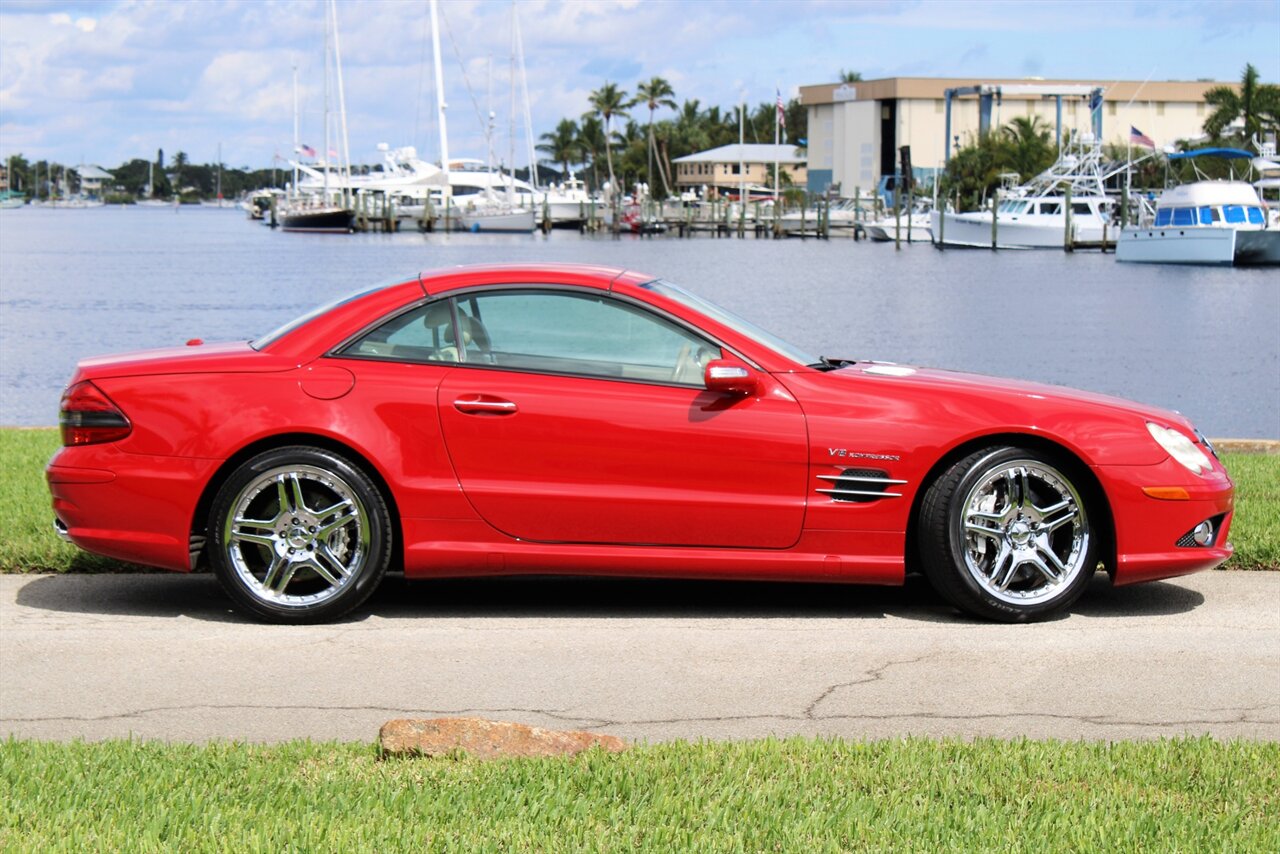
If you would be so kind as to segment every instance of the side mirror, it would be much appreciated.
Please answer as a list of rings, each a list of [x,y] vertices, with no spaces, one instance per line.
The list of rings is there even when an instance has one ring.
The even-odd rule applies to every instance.
[[[748,368],[738,363],[725,360],[713,360],[707,364],[704,374],[704,383],[707,389],[711,391],[745,396],[753,394],[758,390],[758,383],[756,378]]]

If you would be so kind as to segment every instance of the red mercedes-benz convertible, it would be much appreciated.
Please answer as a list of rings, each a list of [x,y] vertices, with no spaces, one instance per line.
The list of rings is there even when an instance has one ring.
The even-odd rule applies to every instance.
[[[946,599],[968,613],[1003,621],[1037,620],[1072,605],[1101,562],[1119,585],[1209,569],[1228,558],[1234,487],[1208,442],[1181,415],[1095,394],[932,369],[812,356],[673,284],[632,272],[594,267],[510,266],[441,270],[345,297],[254,341],[134,353],[82,361],[61,401],[62,448],[46,468],[59,532],[84,550],[183,572],[209,564],[236,604],[257,618],[288,623],[332,619],[363,603],[393,566],[411,578],[537,573],[900,583],[917,567]]]

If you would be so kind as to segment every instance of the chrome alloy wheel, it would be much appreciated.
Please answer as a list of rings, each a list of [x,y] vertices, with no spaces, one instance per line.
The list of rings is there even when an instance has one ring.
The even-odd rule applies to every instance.
[[[370,527],[367,510],[350,484],[331,471],[309,465],[289,465],[270,469],[256,476],[239,492],[226,515],[223,540],[230,564],[247,589],[260,600],[288,608],[308,608],[332,599],[355,581],[368,562]]]
[[[998,463],[981,476],[962,499],[962,550],[965,569],[987,594],[1004,602],[1022,605],[1050,602],[1071,587],[1072,583],[1085,569],[1090,552],[1089,531],[1083,501],[1068,479],[1052,466],[1033,459],[1018,459]]]

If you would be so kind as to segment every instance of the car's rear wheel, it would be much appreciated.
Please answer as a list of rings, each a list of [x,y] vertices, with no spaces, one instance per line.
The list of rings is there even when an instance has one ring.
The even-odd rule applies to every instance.
[[[1013,447],[980,449],[953,464],[930,485],[922,501],[918,529],[918,542],[923,569],[935,589],[955,606],[974,615],[1007,622],[1040,620],[1070,606],[1083,592],[1097,565],[1097,540],[1075,468],[1037,451]]]
[[[303,623],[334,619],[363,603],[378,586],[390,562],[393,528],[387,506],[378,488],[361,469],[336,453],[312,447],[296,446],[265,451],[240,465],[220,487],[213,502],[209,522],[211,563],[219,580],[237,606],[254,617],[272,622]]]

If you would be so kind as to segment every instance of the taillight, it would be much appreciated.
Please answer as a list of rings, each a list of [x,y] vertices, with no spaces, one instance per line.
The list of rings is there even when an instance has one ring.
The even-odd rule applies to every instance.
[[[63,446],[73,446],[116,441],[130,435],[131,425],[124,413],[99,389],[90,381],[83,381],[71,387],[63,394],[60,406],[60,423]]]

